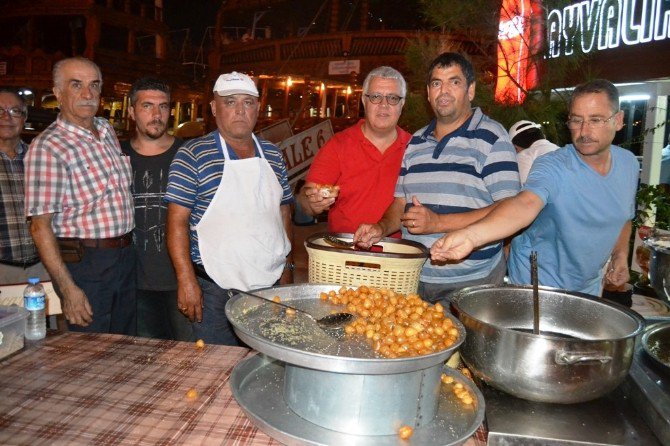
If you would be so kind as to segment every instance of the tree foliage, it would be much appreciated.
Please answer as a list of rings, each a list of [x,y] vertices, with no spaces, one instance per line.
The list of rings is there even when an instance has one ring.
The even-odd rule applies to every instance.
[[[477,85],[474,105],[480,106],[485,113],[508,128],[516,121],[526,119],[543,124],[547,138],[561,145],[569,142],[569,135],[564,126],[567,98],[563,92],[555,87],[572,86],[575,78],[585,80],[595,76],[585,70],[586,55],[577,53],[570,57],[565,57],[546,62],[546,48],[542,47],[536,53],[528,55],[530,63],[538,65],[540,72],[539,85],[527,94],[525,102],[521,105],[510,106],[494,101],[494,94],[498,68],[497,53],[497,34],[502,0],[420,0],[424,14],[434,27],[443,32],[443,38],[438,41],[429,41],[419,33],[410,43],[406,55],[407,65],[410,69],[408,83],[412,92],[403,112],[403,121],[409,129],[424,125],[432,118],[432,112],[425,106],[421,106],[418,102],[425,104],[425,83],[426,71],[432,59],[443,51],[459,51],[469,55],[477,72]],[[464,45],[463,35],[469,37],[468,42]]]

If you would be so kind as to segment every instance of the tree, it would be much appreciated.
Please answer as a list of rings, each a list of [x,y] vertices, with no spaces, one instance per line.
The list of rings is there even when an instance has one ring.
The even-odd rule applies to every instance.
[[[546,64],[546,50],[543,32],[541,45],[531,45],[527,38],[522,36],[528,46],[537,48],[536,52],[528,54],[527,67],[538,67],[540,73],[538,85],[530,91],[524,91],[526,98],[522,106],[501,104],[494,100],[494,93],[499,67],[497,56],[499,47],[498,36],[499,22],[502,0],[471,0],[467,1],[421,0],[423,12],[435,29],[441,30],[444,37],[438,41],[430,41],[419,33],[410,43],[405,57],[409,68],[408,83],[413,94],[409,94],[403,114],[402,124],[415,131],[432,118],[432,112],[425,106],[425,73],[433,58],[443,51],[457,51],[469,54],[478,74],[475,102],[488,115],[502,123],[507,128],[519,119],[526,119],[542,123],[548,139],[561,144],[569,142],[569,134],[563,124],[566,114],[567,96],[556,88],[574,85],[573,79],[585,80],[596,76],[585,63],[587,56],[576,49],[574,56],[555,59]],[[507,11],[511,17],[519,11]],[[509,75],[509,68],[502,69]],[[507,67],[515,66],[508,62]]]

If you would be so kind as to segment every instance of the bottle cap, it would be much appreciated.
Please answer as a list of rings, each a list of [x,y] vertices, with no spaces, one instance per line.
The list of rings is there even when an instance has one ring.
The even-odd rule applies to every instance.
[[[39,283],[39,278],[37,277],[31,277],[28,279],[28,283],[31,285],[34,285]]]

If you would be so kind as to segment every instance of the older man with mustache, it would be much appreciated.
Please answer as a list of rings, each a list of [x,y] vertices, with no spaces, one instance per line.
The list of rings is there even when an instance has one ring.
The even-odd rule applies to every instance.
[[[130,157],[133,170],[132,190],[135,203],[135,214],[136,226],[133,232],[134,245],[137,257],[137,332],[139,336],[187,341],[192,339],[192,331],[189,321],[177,308],[177,279],[166,247],[166,230],[167,202],[163,201],[167,188],[170,165],[183,141],[170,135],[167,131],[171,108],[171,89],[163,80],[146,77],[140,79],[133,84],[129,93],[130,105],[129,116],[135,123],[135,131],[132,138],[121,143],[122,151]]]
[[[102,77],[99,67],[88,59],[77,57],[59,61],[53,68],[53,91],[59,103],[60,111],[57,120],[33,141],[25,159],[25,203],[27,216],[31,218],[31,232],[40,256],[52,279],[71,331],[120,333],[133,335],[136,331],[135,254],[131,244],[134,224],[133,201],[130,188],[132,177],[129,157],[123,156],[118,140],[112,127],[107,120],[95,116],[99,107],[102,88]]]
[[[612,83],[603,79],[597,79],[576,87],[571,98],[567,126],[571,133],[573,144],[540,157],[533,164],[528,179],[519,195],[503,202],[485,218],[461,230],[447,234],[435,243],[431,249],[432,258],[437,261],[451,260],[463,258],[475,248],[509,236],[524,228],[524,232],[513,240],[508,264],[510,281],[515,284],[529,284],[531,280],[529,254],[533,251],[538,251],[538,276],[540,284],[600,296],[605,266],[609,263],[604,279],[614,287],[624,285],[629,279],[628,258],[631,223],[635,210],[635,199],[640,165],[631,151],[612,145],[616,132],[623,127],[623,113],[620,109],[618,91]]]

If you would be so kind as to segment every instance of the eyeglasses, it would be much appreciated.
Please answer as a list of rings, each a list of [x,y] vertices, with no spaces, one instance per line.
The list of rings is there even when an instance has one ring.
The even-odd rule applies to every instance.
[[[369,101],[373,104],[380,104],[384,98],[385,98],[388,105],[394,106],[398,104],[403,98],[403,97],[397,95],[391,94],[386,95],[376,94],[365,94],[364,96],[368,98]]]
[[[25,113],[22,108],[16,107],[9,109],[5,109],[0,107],[0,118],[4,117],[7,113],[10,117],[15,118],[19,118],[24,116],[26,114]]]
[[[590,118],[586,120],[578,118],[570,118],[566,123],[567,127],[572,130],[581,129],[584,125],[589,128],[599,128],[604,126],[608,122],[615,117],[618,111],[612,115],[608,118],[602,118],[598,117]]]

